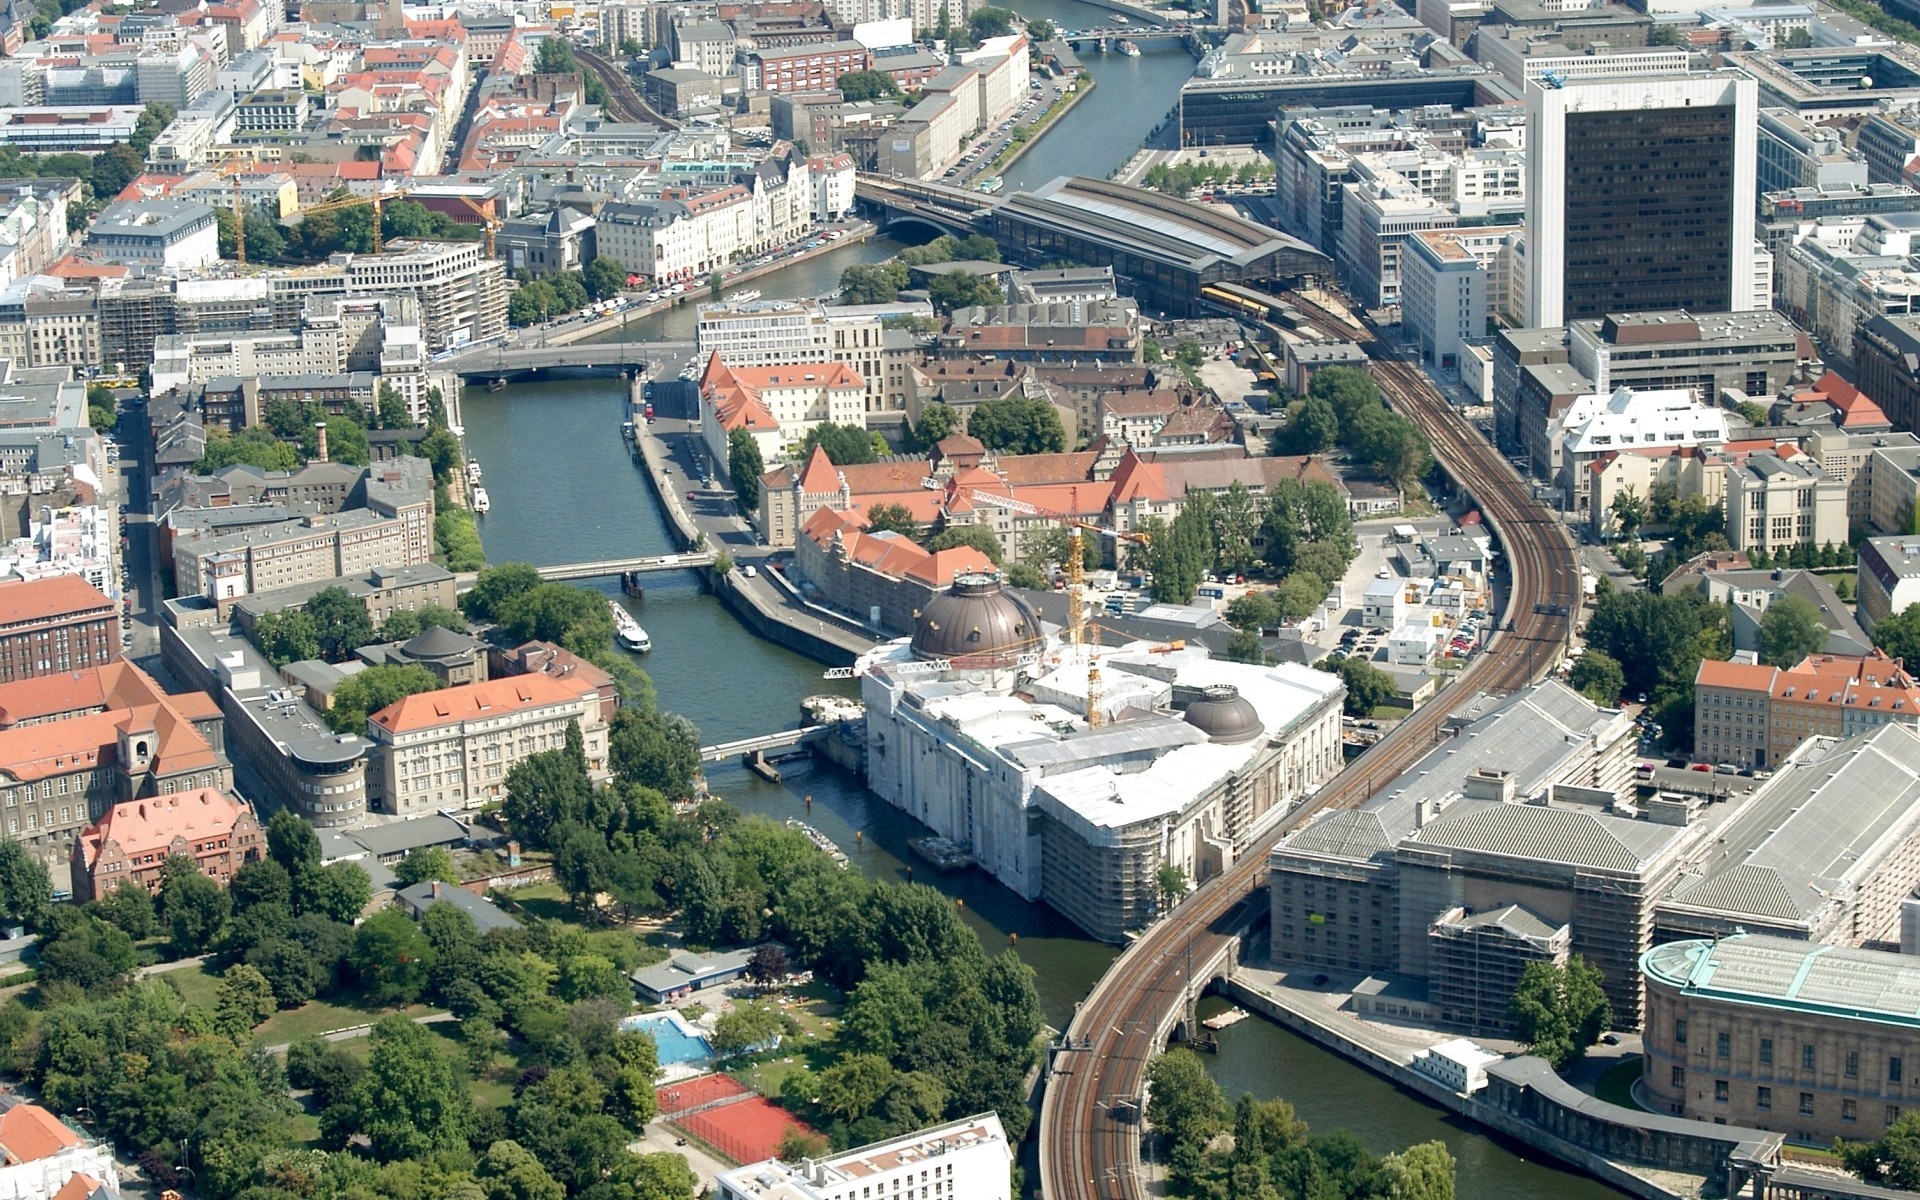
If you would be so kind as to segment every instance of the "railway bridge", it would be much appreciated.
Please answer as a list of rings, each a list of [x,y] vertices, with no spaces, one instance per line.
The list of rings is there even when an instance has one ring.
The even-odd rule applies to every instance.
[[[1063,1071],[1058,1055],[1042,1101],[1039,1141],[1041,1189],[1050,1200],[1136,1200],[1146,1195],[1140,1180],[1140,1127],[1137,1116],[1148,1064],[1180,1028],[1196,992],[1187,962],[1222,963],[1233,951],[1237,932],[1263,908],[1267,854],[1280,837],[1326,809],[1352,807],[1366,799],[1370,781],[1397,775],[1431,747],[1447,707],[1436,702],[1419,709],[1366,755],[1366,771],[1348,771],[1240,853],[1232,867],[1202,886],[1126,949],[1078,1008],[1064,1035],[1074,1048]],[[1460,417],[1416,366],[1397,360],[1369,329],[1306,297],[1292,296],[1287,303],[1333,332],[1361,343],[1376,360],[1376,377],[1391,403],[1424,431],[1443,467],[1474,500],[1502,545],[1510,573],[1503,627],[1459,682],[1470,689],[1509,693],[1549,672],[1568,646],[1580,602],[1580,580],[1571,542],[1552,514],[1542,506],[1504,458]]]

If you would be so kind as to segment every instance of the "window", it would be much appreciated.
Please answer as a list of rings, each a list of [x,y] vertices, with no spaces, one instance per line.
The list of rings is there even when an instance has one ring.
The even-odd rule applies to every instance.
[[[1756,1090],[1756,1108],[1763,1110],[1770,1110],[1772,1106],[1772,1097],[1771,1088],[1767,1086],[1759,1086]]]
[[[1843,1122],[1852,1122],[1857,1120],[1857,1101],[1850,1099],[1842,1099],[1841,1118]]]
[[[1810,1071],[1816,1069],[1816,1048],[1811,1044],[1803,1044],[1801,1055],[1802,1069]]]
[[[1773,1061],[1773,1040],[1769,1038],[1760,1038],[1758,1052],[1758,1062],[1764,1065],[1771,1065]]]
[[[1850,1050],[1845,1053],[1844,1066],[1844,1075],[1848,1078],[1859,1078],[1859,1054],[1857,1050]]]
[[[1674,1024],[1674,1042],[1679,1045],[1686,1045],[1688,1040],[1686,1019],[1682,1018],[1676,1018]]]
[[[1892,1056],[1888,1058],[1887,1069],[1887,1078],[1889,1082],[1894,1083],[1903,1082],[1903,1062],[1901,1057]]]
[[[1803,1091],[1798,1094],[1798,1111],[1801,1116],[1814,1116],[1814,1093]]]
[[[1717,1103],[1728,1103],[1730,1092],[1730,1085],[1728,1080],[1715,1080],[1714,1089],[1714,1098]]]
[[[1721,1031],[1716,1033],[1716,1056],[1723,1058],[1730,1057],[1731,1050],[1730,1043],[1730,1032]]]
[[[1685,1071],[1683,1067],[1673,1066],[1670,1072],[1670,1086],[1676,1089],[1685,1088]]]
[[[1893,1125],[1899,1118],[1901,1111],[1900,1106],[1896,1105],[1886,1105],[1884,1112],[1884,1123],[1889,1126]]]

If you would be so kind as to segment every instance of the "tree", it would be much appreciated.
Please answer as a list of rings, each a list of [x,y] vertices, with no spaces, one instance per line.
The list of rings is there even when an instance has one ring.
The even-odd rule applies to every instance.
[[[367,1137],[375,1156],[385,1161],[423,1157],[436,1150],[464,1150],[475,1120],[468,1091],[456,1077],[450,1061],[440,1053],[433,1033],[408,1019],[397,1015],[381,1019],[372,1030],[366,1072],[355,1094],[359,1130]]]
[[[395,611],[382,623],[377,638],[383,642],[400,642],[409,640],[432,628],[441,628],[464,634],[469,630],[468,622],[459,612],[434,605],[425,605],[417,609],[400,609]]]
[[[425,985],[432,955],[431,947],[417,925],[399,909],[387,908],[367,919],[354,935],[349,961],[371,1000],[379,1005],[398,1005],[410,1003],[418,999]]]
[[[1619,663],[1603,651],[1588,647],[1574,663],[1570,675],[1570,683],[1579,692],[1597,705],[1610,707],[1617,703],[1625,688],[1625,678]]]
[[[389,385],[383,382],[377,388],[376,401],[373,415],[376,428],[391,430],[409,429],[416,426],[411,410],[405,398]]]
[[[607,300],[616,296],[625,289],[629,272],[626,266],[616,259],[603,255],[594,259],[583,272],[583,282],[590,297],[597,302]]]
[[[1920,668],[1920,605],[1913,605],[1878,621],[1873,627],[1873,639],[1876,646],[1892,657],[1900,659],[1916,668]]]
[[[1027,30],[1029,39],[1037,45],[1053,40],[1057,33],[1057,28],[1053,22],[1044,18],[1029,19]]]
[[[1456,1163],[1445,1144],[1437,1139],[1412,1146],[1403,1152],[1388,1155],[1381,1163],[1381,1175],[1386,1187],[1384,1194],[1392,1200],[1454,1200]]]
[[[892,76],[880,71],[860,71],[843,74],[835,84],[847,102],[858,102],[898,98],[902,93]]]
[[[926,542],[926,548],[932,552],[964,546],[976,549],[997,565],[1002,561],[1003,551],[998,537],[984,525],[956,525],[947,528]]]
[[[254,967],[242,963],[233,965],[226,970],[217,991],[215,1027],[228,1036],[244,1042],[253,1029],[272,1016],[277,1007],[275,994],[267,979]]]
[[[845,267],[840,278],[840,302],[848,304],[876,304],[893,302],[910,281],[910,275],[904,263],[894,261],[880,264],[857,264]]]
[[[770,986],[785,978],[791,972],[791,964],[785,951],[778,944],[766,943],[756,948],[747,966],[747,977],[762,987]]]
[[[147,888],[130,879],[124,878],[99,901],[99,913],[109,922],[137,941],[153,936],[159,929],[151,894]]]
[[[1757,647],[1762,664],[1785,668],[1792,667],[1821,648],[1829,632],[1822,620],[1820,611],[1812,602],[1798,595],[1786,595],[1774,600],[1766,609],[1757,632]]]
[[[872,435],[862,426],[829,422],[821,423],[808,431],[801,441],[795,456],[798,461],[807,460],[816,446],[824,450],[830,462],[836,465],[855,465],[875,462],[877,458],[874,448]]]
[[[1613,1021],[1598,968],[1583,956],[1575,956],[1564,965],[1540,962],[1528,963],[1509,1002],[1507,1011],[1519,1038],[1529,1044],[1530,1052],[1547,1060],[1558,1071],[1581,1059]]]
[[[290,938],[276,938],[260,942],[247,952],[245,962],[267,981],[278,1007],[288,1009],[300,1007],[332,983],[331,970],[322,966],[305,946]]]
[[[947,315],[963,307],[1003,304],[1007,298],[1000,285],[991,276],[980,276],[958,270],[933,277],[929,282],[927,292],[929,299],[937,311]]]
[[[99,992],[128,978],[138,961],[132,940],[118,928],[77,908],[63,907],[54,909],[43,924],[36,963],[37,976],[41,985],[69,983],[89,993]]]
[[[307,601],[302,610],[314,621],[322,658],[329,662],[335,663],[347,661],[360,646],[371,644],[374,638],[373,622],[363,603],[342,587],[328,587],[318,592]]]
[[[144,162],[140,152],[126,142],[111,146],[104,152],[93,159],[89,180],[95,196],[108,199],[116,198],[144,169]]]
[[[438,881],[446,883],[458,883],[459,879],[451,855],[445,848],[436,846],[419,848],[409,852],[395,868],[396,879],[404,886],[430,881]]]
[[[418,453],[431,464],[436,482],[444,485],[450,481],[460,465],[461,457],[459,442],[446,428],[434,428],[419,442]]]
[[[439,678],[425,668],[414,664],[401,666],[383,664],[369,667],[348,678],[335,689],[331,706],[323,715],[330,728],[339,733],[364,733],[368,718],[406,697],[437,690],[443,686]]]
[[[923,406],[919,420],[911,426],[909,440],[912,446],[928,451],[940,441],[958,431],[961,423],[959,413],[954,408],[941,402],[930,402]]]
[[[1249,591],[1229,603],[1225,612],[1226,620],[1237,629],[1254,632],[1277,625],[1280,619],[1280,610],[1273,591]]]
[[[651,790],[666,800],[684,800],[693,797],[694,778],[700,769],[699,732],[689,720],[676,714],[646,713],[627,708],[617,713],[609,731],[609,763],[614,775],[623,782]],[[584,780],[584,763],[580,764],[580,777]]]
[[[611,886],[612,860],[604,837],[582,825],[568,825],[560,827],[553,863],[554,876],[577,910],[591,913],[597,908],[598,896]]]
[[[1058,410],[1048,401],[1015,394],[984,402],[975,408],[967,424],[967,432],[990,450],[1010,454],[1059,453],[1067,448],[1067,438]]]
[[[1609,507],[1613,520],[1622,538],[1632,540],[1646,520],[1648,513],[1647,502],[1630,486],[1617,493]]]
[[[1011,33],[1016,15],[1013,11],[1005,8],[989,6],[974,11],[968,18],[968,32],[976,44],[989,38],[1006,36]]]
[[[866,511],[867,531],[871,533],[892,532],[909,539],[918,537],[919,530],[910,510],[903,504],[879,503],[868,507]]]
[[[300,609],[263,613],[255,623],[253,638],[255,644],[274,666],[283,666],[290,662],[318,659],[321,653],[318,629],[311,615]]]
[[[355,862],[336,862],[319,869],[312,877],[313,881],[308,891],[306,910],[343,924],[352,924],[372,900],[372,882],[366,871]]]
[[[178,854],[169,856],[162,866],[162,882],[159,892],[159,911],[173,950],[180,955],[197,954],[214,944],[227,920],[231,906],[230,895],[202,872],[194,859]]]
[[[45,861],[32,853],[18,841],[8,839],[0,842],[0,920],[9,925],[17,924],[36,931],[45,919],[51,900],[50,873]]]
[[[1359,717],[1370,716],[1374,710],[1391,702],[1397,693],[1393,677],[1361,658],[1351,657],[1322,659],[1314,665],[1317,669],[1339,675],[1347,687],[1342,711],[1347,715]]]
[[[321,852],[317,835],[312,825],[291,810],[283,808],[272,815],[267,824],[267,838],[269,857],[283,867],[292,879],[299,880],[308,870],[316,870],[320,867]]]
[[[760,483],[765,467],[759,446],[753,435],[743,429],[734,429],[729,434],[728,473],[740,505],[747,510],[757,509],[760,493]]]
[[[717,1020],[712,1041],[716,1053],[724,1057],[730,1057],[771,1044],[785,1031],[785,1020],[780,1012],[761,1002],[750,1002],[737,1005]]]
[[[1920,1189],[1920,1114],[1908,1109],[1897,1118],[1878,1141],[1865,1143],[1838,1140],[1834,1148],[1848,1169],[1868,1181],[1906,1190]]]
[[[1162,911],[1170,911],[1175,904],[1186,895],[1188,883],[1185,873],[1179,866],[1171,862],[1163,862],[1155,871],[1155,888],[1161,902]]]
[[[364,427],[349,415],[327,416],[321,424],[326,428],[328,446],[327,457],[329,461],[360,466],[367,465],[371,460],[371,452]],[[302,434],[301,447],[304,457],[310,461],[319,458],[319,439],[317,429],[310,425]]]
[[[248,427],[231,434],[219,427],[208,429],[204,455],[194,465],[194,473],[205,474],[236,464],[252,465],[266,471],[290,471],[299,466],[299,460],[293,447],[275,437],[267,430],[257,427]]]
[[[1219,1086],[1208,1074],[1198,1055],[1183,1047],[1177,1047],[1154,1058],[1148,1067],[1149,1098],[1146,1116],[1157,1132],[1173,1145],[1203,1145],[1228,1124],[1231,1110]]]
[[[511,1139],[493,1142],[475,1167],[475,1178],[481,1185],[487,1200],[565,1200],[566,1190],[546,1169],[533,1154]]]

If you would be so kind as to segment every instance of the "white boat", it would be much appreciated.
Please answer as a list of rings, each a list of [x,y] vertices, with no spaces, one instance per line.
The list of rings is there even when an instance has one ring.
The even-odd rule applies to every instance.
[[[1124,24],[1129,23],[1129,16],[1116,12],[1111,12],[1112,19],[1118,23]]]
[[[763,293],[756,289],[750,289],[731,293],[727,298],[729,302],[742,304],[751,302],[761,298]]]
[[[472,501],[472,509],[477,514],[486,514],[490,509],[490,501],[485,488],[476,486],[473,490]]]
[[[482,471],[481,464],[477,460],[469,460],[467,467],[467,473],[470,484],[478,484],[482,476]]]
[[[617,600],[608,600],[616,628],[616,641],[624,648],[635,653],[644,653],[651,650],[650,638],[634,617]]]
[[[1118,43],[1118,49],[1125,55],[1129,57],[1137,57],[1141,55],[1141,49],[1136,43],[1130,40],[1123,40]]]

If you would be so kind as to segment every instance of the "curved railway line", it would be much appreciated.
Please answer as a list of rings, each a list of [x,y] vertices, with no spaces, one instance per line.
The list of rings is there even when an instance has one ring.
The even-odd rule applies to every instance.
[[[594,71],[608,90],[608,103],[605,107],[612,111],[613,115],[626,121],[656,125],[664,129],[677,129],[680,123],[665,116],[648,104],[633,85],[630,75],[617,64],[596,52],[575,46],[575,56],[584,68]]]
[[[1138,1200],[1146,1194],[1139,1173],[1140,1126],[1119,1110],[1138,1104],[1148,1063],[1161,1049],[1159,1032],[1185,1004],[1192,961],[1211,962],[1240,925],[1243,906],[1262,903],[1267,853],[1280,837],[1323,810],[1353,807],[1420,758],[1434,743],[1448,706],[1436,701],[1418,710],[1349,769],[1329,782],[1320,793],[1246,848],[1228,871],[1211,880],[1125,951],[1078,1007],[1066,1035],[1073,1050],[1057,1052],[1042,1102],[1039,1151],[1042,1193],[1050,1200]],[[1396,360],[1368,329],[1296,294],[1288,300],[1315,322],[1359,342],[1374,360],[1376,379],[1395,407],[1420,427],[1461,488],[1474,498],[1505,552],[1509,571],[1506,624],[1458,682],[1475,690],[1507,692],[1529,684],[1553,665],[1567,644],[1581,585],[1572,545],[1562,528],[1500,455],[1453,410],[1417,366]]]

